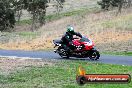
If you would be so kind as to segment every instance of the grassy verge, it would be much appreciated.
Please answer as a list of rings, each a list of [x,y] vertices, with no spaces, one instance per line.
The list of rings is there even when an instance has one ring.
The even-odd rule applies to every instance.
[[[128,56],[132,56],[132,52],[102,52],[102,54],[111,55],[117,55]]]
[[[110,74],[114,74],[114,73],[118,74],[125,73],[132,75],[132,66],[127,66],[106,64],[96,63],[91,63],[84,61],[78,61],[66,60],[68,61],[62,60],[64,61],[60,61],[53,66],[32,67],[29,69],[18,71],[7,76],[1,75],[0,76],[0,85],[4,88],[80,88],[80,86],[77,84],[75,79],[77,71],[77,67],[80,65],[82,65],[86,70],[88,74],[92,74],[96,73],[101,74],[101,73],[105,74],[109,73]],[[85,88],[116,88],[114,87],[121,88],[130,88],[132,87],[132,83],[128,83],[130,84],[87,84],[81,87]]]

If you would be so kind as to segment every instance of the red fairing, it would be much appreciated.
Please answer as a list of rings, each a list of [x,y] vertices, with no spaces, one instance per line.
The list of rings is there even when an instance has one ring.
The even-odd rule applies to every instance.
[[[73,40],[73,44],[77,46],[81,45],[81,42],[78,40]]]
[[[94,42],[90,39],[89,39],[86,37],[82,38],[84,39],[77,39],[73,40],[73,44],[77,46],[85,45],[83,46],[86,46],[82,49],[84,50],[91,50],[94,46]]]

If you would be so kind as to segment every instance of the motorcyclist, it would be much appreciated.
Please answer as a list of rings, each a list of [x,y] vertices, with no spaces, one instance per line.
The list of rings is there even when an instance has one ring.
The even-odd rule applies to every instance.
[[[73,36],[75,35],[80,37],[81,39],[82,37],[83,36],[79,33],[74,31],[74,28],[72,26],[68,26],[67,28],[67,32],[65,33],[61,39],[62,41],[63,46],[65,50],[70,52],[75,49],[75,46],[72,41],[74,39]]]

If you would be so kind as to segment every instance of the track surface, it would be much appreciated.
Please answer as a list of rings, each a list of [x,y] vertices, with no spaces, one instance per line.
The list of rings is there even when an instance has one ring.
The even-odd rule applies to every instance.
[[[0,50],[0,56],[10,56],[25,57],[35,58],[50,59],[59,59],[57,60],[62,59],[60,56],[55,53],[51,51],[27,51],[13,50]],[[71,58],[71,60],[83,60],[91,62],[107,63],[112,64],[127,65],[131,65],[132,67],[132,56],[119,56],[105,55],[101,55],[100,59],[97,61],[92,61],[87,58],[81,58],[77,59],[75,58]]]

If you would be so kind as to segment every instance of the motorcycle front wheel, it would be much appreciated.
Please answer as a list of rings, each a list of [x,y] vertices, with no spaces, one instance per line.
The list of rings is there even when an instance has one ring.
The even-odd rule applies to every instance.
[[[100,55],[99,51],[95,50],[92,50],[89,55],[89,58],[92,60],[98,60],[100,56]]]

